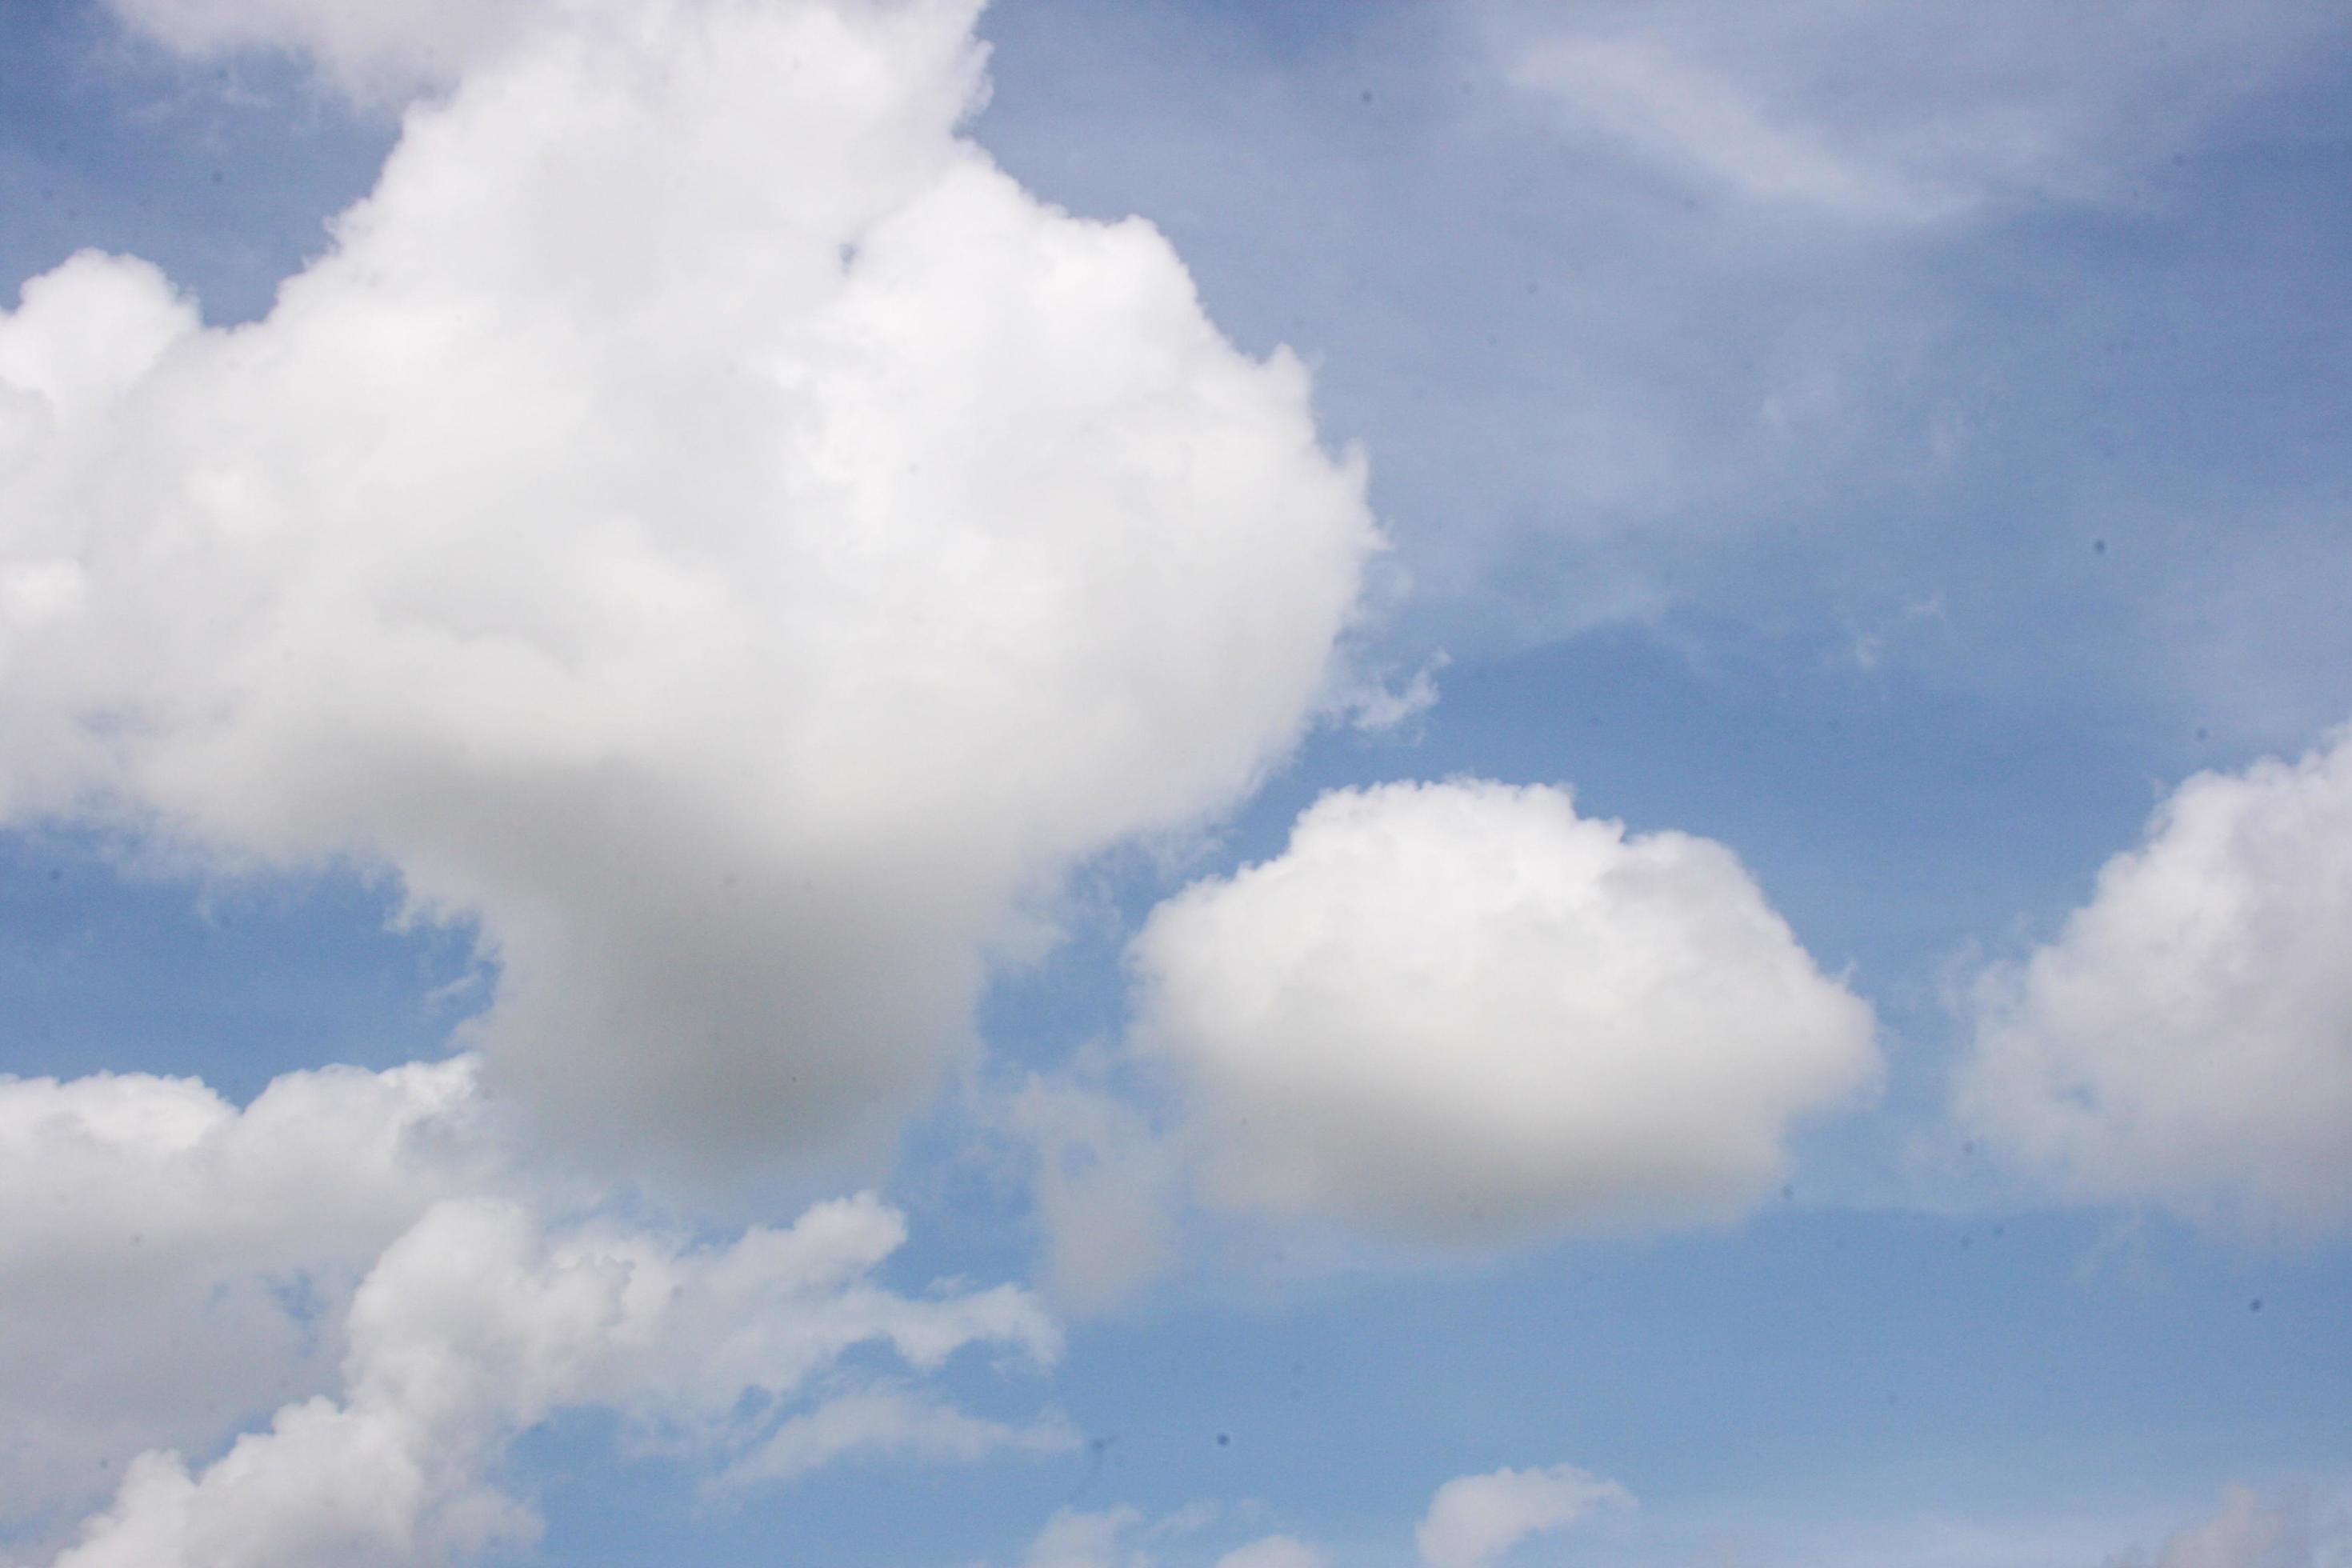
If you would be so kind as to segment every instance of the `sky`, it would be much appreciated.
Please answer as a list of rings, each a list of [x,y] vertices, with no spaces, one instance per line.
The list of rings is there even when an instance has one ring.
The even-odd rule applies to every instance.
[[[0,12],[0,1553],[8,1568],[2346,1568],[2352,1545],[2352,16],[2321,0],[2120,4],[1186,0],[8,0]]]

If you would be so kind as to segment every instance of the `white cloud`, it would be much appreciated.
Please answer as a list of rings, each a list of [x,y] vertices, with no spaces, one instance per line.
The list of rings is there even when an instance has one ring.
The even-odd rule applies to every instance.
[[[1632,1507],[1633,1500],[1621,1486],[1566,1465],[1542,1469],[1507,1469],[1450,1480],[1438,1489],[1416,1531],[1416,1543],[1426,1568],[1484,1568],[1531,1536],[1564,1528],[1601,1506]]]
[[[1155,1560],[1150,1553],[1129,1543],[1131,1538],[1157,1541],[1192,1535],[1214,1523],[1227,1510],[1213,1501],[1195,1501],[1154,1519],[1124,1503],[1095,1511],[1066,1507],[1057,1510],[1039,1532],[1022,1559],[1023,1568],[1150,1568]],[[1318,1568],[1324,1558],[1286,1537],[1272,1536],[1243,1547],[1219,1559],[1218,1568]]]
[[[103,418],[126,392],[146,375],[167,350],[198,325],[193,309],[172,295],[168,281],[152,265],[132,258],[104,258],[91,253],[22,284],[18,311],[0,319],[0,455],[20,459],[48,425],[72,430]]]
[[[124,22],[173,50],[202,57],[253,47],[308,54],[341,89],[363,100],[395,98],[413,89],[447,85],[468,65],[526,31],[533,0],[341,0],[327,5],[312,0],[108,0]],[[623,7],[583,0],[558,0],[558,8],[581,17],[621,13]]]
[[[2284,82],[2347,36],[2340,10],[2308,0],[2256,0],[2223,12],[2154,0],[2092,13],[2012,0],[1928,0],[1896,7],[1815,0],[1758,8],[1714,0],[1611,0],[1574,9],[1491,0],[1481,7],[1519,84],[1554,96],[1581,122],[1641,153],[1695,170],[1753,198],[1898,222],[1945,220],[2005,196],[2107,201],[2122,196],[2135,174],[2159,161],[2235,102]]]
[[[2103,868],[2092,900],[2022,964],[1991,971],[1979,985],[1977,1042],[1957,1086],[1960,1116],[2016,1161],[2083,1197],[2156,1200],[2208,1221],[2306,1231],[2352,1221],[2352,735],[2292,763],[2268,758],[2236,774],[2203,773],[2186,781],[2158,811],[2142,845]]]
[[[1253,1542],[1226,1553],[1217,1561],[1216,1568],[1328,1568],[1329,1556],[1319,1549],[1287,1535],[1273,1535]]]
[[[1148,1568],[1149,1559],[1139,1552],[1120,1551],[1120,1538],[1143,1520],[1140,1511],[1126,1506],[1094,1512],[1063,1508],[1050,1519],[1024,1557],[1024,1568]]]
[[[1139,980],[1139,1043],[1174,1063],[1197,1092],[1212,1193],[1284,1213],[1322,1213],[1441,1239],[1559,1226],[1681,1220],[1733,1214],[1778,1181],[1790,1118],[1844,1100],[1871,1078],[1876,1063],[1870,1009],[1816,968],[1727,848],[1675,832],[1626,837],[1620,823],[1579,817],[1566,792],[1468,781],[1329,793],[1302,816],[1280,858],[1187,889],[1157,910],[1129,952]]]
[[[782,1423],[753,1450],[730,1466],[718,1484],[728,1487],[794,1479],[847,1455],[882,1455],[971,1462],[1003,1451],[1060,1452],[1077,1447],[1079,1436],[1064,1420],[1045,1420],[1023,1427],[977,1417],[931,1398],[895,1388],[881,1388],[845,1395]]]
[[[377,1255],[437,1201],[493,1181],[498,1163],[484,1135],[469,1058],[379,1073],[335,1068],[280,1077],[240,1111],[196,1080],[109,1074],[67,1081],[0,1079],[0,1523],[110,1490],[121,1464],[149,1447],[206,1447],[243,1419],[331,1383],[343,1304]]]
[[[537,1521],[493,1479],[511,1439],[561,1409],[610,1407],[655,1441],[740,1453],[856,1346],[883,1344],[916,1371],[929,1371],[969,1343],[1003,1342],[1047,1359],[1059,1349],[1055,1330],[1028,1296],[1008,1289],[910,1299],[879,1289],[868,1277],[905,1237],[898,1215],[867,1196],[816,1205],[788,1231],[754,1228],[725,1247],[696,1247],[655,1231],[603,1221],[553,1226],[520,1203],[480,1197],[438,1203],[376,1261],[349,1306],[340,1394],[292,1402],[209,1464],[193,1468],[176,1453],[151,1451],[131,1465],[110,1510],[89,1520],[53,1568],[223,1568],[327,1561],[357,1567],[433,1564],[530,1542]],[[938,1457],[973,1458],[992,1448],[943,1406],[923,1405],[913,1448]],[[876,1439],[882,1427],[851,1419],[845,1442],[790,1443],[792,1462],[767,1464],[767,1474],[784,1475]],[[822,1426],[839,1399],[809,1418]]]
[[[438,100],[413,108],[377,188],[260,323],[213,331],[145,264],[84,255],[28,288],[0,343],[0,818],[100,816],[240,865],[352,857],[395,868],[420,911],[477,921],[502,976],[478,1035],[489,1077],[588,1156],[729,1169],[780,1151],[872,1147],[959,1048],[989,955],[1038,939],[1037,912],[1074,860],[1230,805],[1288,744],[1321,692],[1374,535],[1358,468],[1318,448],[1300,364],[1239,355],[1203,317],[1182,264],[1148,225],[1078,221],[1030,197],[955,131],[984,90],[970,4],[616,0],[542,9]],[[422,12],[150,1],[139,14],[194,41],[257,36],[373,58],[371,28],[428,31]]]
[[[2172,1535],[2153,1557],[2134,1551],[2110,1560],[2109,1568],[2340,1568],[2352,1562],[2352,1540],[2341,1529],[2315,1530],[2307,1507],[2299,1498],[2265,1499],[2252,1487],[2235,1482],[2225,1488],[2218,1511]]]
[[[1958,1511],[1891,1498],[1884,1508],[1857,1510],[1849,1503],[1822,1511],[1795,1511],[1748,1502],[1672,1518],[1653,1512],[1640,1531],[1654,1561],[1697,1568],[2352,1568],[2352,1521],[2341,1486],[2315,1478],[2264,1492],[2238,1481],[2222,1488],[2220,1506],[2182,1525],[2178,1506],[2143,1499],[2104,1502],[2078,1498],[2054,1510]]]
[[[1855,216],[1918,221],[1940,216],[1957,205],[1954,197],[1915,185],[1898,172],[1874,168],[1863,157],[1839,152],[1801,131],[1774,123],[1730,79],[1691,65],[1645,39],[1585,39],[1551,40],[1534,48],[1517,64],[1513,79],[1521,85],[1557,94],[1592,127],[1725,183],[1751,199],[1796,201]]]
[[[344,1068],[285,1075],[240,1110],[195,1080],[111,1074],[64,1081],[0,1079],[0,1558],[80,1568],[290,1563],[436,1564],[530,1535],[530,1516],[493,1484],[509,1441],[561,1409],[592,1405],[617,1412],[633,1445],[693,1459],[727,1489],[790,1480],[835,1459],[869,1456],[950,1461],[1067,1448],[1076,1437],[1057,1416],[1015,1426],[967,1414],[927,1389],[924,1379],[965,1346],[1001,1345],[1041,1365],[1059,1355],[1059,1331],[1032,1295],[1009,1287],[895,1294],[871,1278],[906,1238],[902,1217],[869,1195],[815,1205],[787,1231],[754,1226],[723,1246],[693,1244],[654,1225],[602,1216],[612,1195],[529,1182],[510,1161],[470,1058],[373,1073]],[[50,1556],[26,1554],[110,1493],[113,1500]],[[876,1372],[874,1351],[887,1351],[902,1370]]]
[[[1856,1515],[1847,1510],[1828,1520],[1759,1519],[1748,1509],[1736,1519],[1652,1516],[1638,1533],[1654,1561],[1747,1568],[1873,1568],[1894,1562],[1908,1568],[2042,1568],[2060,1563],[2107,1568],[2352,1568],[2352,1520],[2336,1491],[2293,1487],[2267,1496],[2242,1483],[2231,1483],[2215,1511],[2168,1534],[2136,1510],[2122,1517],[2078,1510],[2053,1516]],[[1508,1468],[1455,1479],[1438,1489],[1416,1531],[1420,1561],[1429,1568],[1489,1568],[1504,1561],[1567,1561],[1551,1552],[1514,1554],[1528,1542],[1610,1510],[1633,1510],[1636,1502],[1622,1486],[1567,1464],[1542,1468]],[[1041,1534],[1025,1568],[1148,1568],[1149,1558],[1120,1551],[1130,1535],[1156,1538],[1181,1531],[1192,1509],[1150,1524],[1136,1509],[1122,1507],[1094,1512],[1062,1510]],[[1295,1537],[1276,1533],[1236,1547],[1216,1559],[1216,1568],[1319,1568],[1330,1553]],[[2160,1547],[2114,1551],[2112,1543],[2135,1532],[2162,1537]]]

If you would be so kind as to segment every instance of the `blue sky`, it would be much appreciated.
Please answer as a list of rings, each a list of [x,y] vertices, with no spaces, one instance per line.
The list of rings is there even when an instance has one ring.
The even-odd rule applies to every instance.
[[[2330,5],[1305,5],[593,0],[582,5],[27,0],[0,21],[0,1161],[19,1217],[1,1224],[0,1555],[26,1563],[833,1563],[845,1568],[1794,1563],[2321,1568],[2352,1552],[2352,28]]]

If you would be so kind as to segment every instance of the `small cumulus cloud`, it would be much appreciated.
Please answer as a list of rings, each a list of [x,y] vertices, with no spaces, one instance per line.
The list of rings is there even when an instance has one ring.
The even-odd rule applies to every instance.
[[[2160,1202],[2196,1218],[2258,1232],[2312,1233],[2352,1223],[2352,970],[2343,960],[2352,942],[2352,734],[2293,761],[2264,759],[2238,773],[2202,773],[2183,783],[2156,813],[2141,846],[2107,862],[2089,902],[2022,963],[1993,968],[1976,986],[1976,1042],[1957,1082],[1958,1115],[2020,1166],[2081,1198]]]
[[[1451,1479],[1438,1489],[1414,1534],[1424,1568],[1486,1568],[1524,1541],[1565,1528],[1601,1507],[1632,1508],[1633,1500],[1622,1487],[1566,1464],[1545,1468],[1501,1470]]]
[[[1459,781],[1331,792],[1302,815],[1282,856],[1188,889],[1157,909],[1129,951],[1139,986],[1138,1044],[1174,1068],[1194,1095],[1206,1189],[1226,1201],[1286,1214],[1331,1215],[1411,1237],[1477,1239],[1584,1226],[1685,1222],[1736,1214],[1779,1182],[1791,1119],[1845,1101],[1871,1081],[1878,1067],[1871,1009],[1816,967],[1729,849],[1678,832],[1628,836],[1620,823],[1580,816],[1563,790]]]

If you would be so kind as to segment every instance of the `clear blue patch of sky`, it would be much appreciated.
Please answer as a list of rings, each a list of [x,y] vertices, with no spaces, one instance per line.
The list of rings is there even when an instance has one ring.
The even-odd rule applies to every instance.
[[[384,879],[341,869],[302,876],[197,877],[146,868],[141,857],[83,832],[0,833],[0,1073],[65,1078],[105,1070],[199,1076],[240,1104],[280,1073],[338,1062],[381,1068],[446,1054],[450,1029],[488,1000],[488,987],[475,973],[470,930],[399,924],[397,892]]]
[[[0,269],[11,306],[16,283],[89,247],[146,258],[199,300],[209,322],[247,321],[266,313],[279,281],[328,247],[326,219],[370,190],[397,128],[389,118],[352,116],[291,61],[246,54],[214,64],[187,65],[134,39],[100,7],[79,0],[16,0],[0,9],[0,60],[6,61],[0,107]]]

